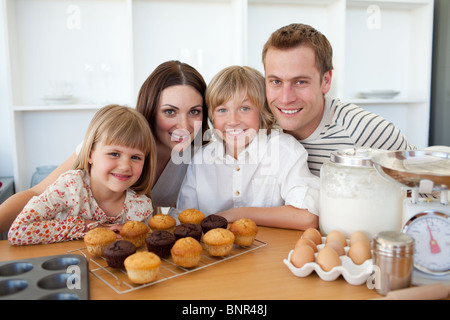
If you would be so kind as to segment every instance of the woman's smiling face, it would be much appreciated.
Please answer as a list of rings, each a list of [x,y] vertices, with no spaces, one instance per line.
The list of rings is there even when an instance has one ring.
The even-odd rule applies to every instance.
[[[193,87],[186,85],[176,85],[164,89],[161,93],[156,120],[156,137],[157,143],[173,150],[175,148],[179,151],[184,150],[193,140],[198,131],[201,129],[203,114],[202,107],[203,103],[203,99],[200,93],[196,91]]]

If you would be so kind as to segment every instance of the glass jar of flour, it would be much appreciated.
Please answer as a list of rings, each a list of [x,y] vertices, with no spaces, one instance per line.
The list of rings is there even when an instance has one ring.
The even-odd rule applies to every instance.
[[[404,192],[400,187],[384,178],[374,169],[371,159],[373,152],[383,152],[370,149],[358,149],[353,148],[331,152],[330,161],[324,164],[321,169],[320,180],[321,184],[320,191],[320,209],[319,224],[322,233],[326,234],[333,230],[341,231],[348,239],[354,231],[363,231],[371,238],[381,231],[400,231],[401,227]]]

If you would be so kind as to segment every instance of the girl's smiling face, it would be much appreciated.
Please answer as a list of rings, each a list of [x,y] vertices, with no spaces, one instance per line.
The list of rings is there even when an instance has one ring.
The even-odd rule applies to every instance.
[[[157,144],[165,146],[171,150],[174,149],[180,151],[185,149],[193,140],[198,131],[201,130],[203,115],[202,107],[203,103],[203,99],[200,93],[196,91],[193,87],[186,85],[176,85],[164,89],[161,93],[156,120],[156,136]]]
[[[221,105],[217,106],[213,111],[213,124],[215,131],[219,138],[225,141],[227,153],[235,158],[249,145],[257,133],[260,127],[260,111],[247,97],[243,92],[233,99],[227,101]]]
[[[92,189],[103,190],[102,193],[122,193],[135,184],[139,179],[141,175],[145,160],[145,155],[141,150],[133,148],[117,145],[105,145],[101,142],[97,142],[94,147],[89,158],[89,162],[91,166],[90,172]]]

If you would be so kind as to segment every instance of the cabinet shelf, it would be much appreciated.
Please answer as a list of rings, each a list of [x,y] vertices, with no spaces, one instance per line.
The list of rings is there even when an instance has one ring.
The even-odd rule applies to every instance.
[[[418,104],[422,104],[427,103],[427,99],[404,99],[400,98],[394,99],[359,99],[349,98],[347,99],[341,99],[341,101],[343,101],[351,103],[358,105],[387,105],[385,106],[391,105]]]
[[[101,108],[104,105],[92,104],[66,104],[60,105],[56,104],[54,105],[34,105],[16,106],[12,107],[14,112],[28,112],[51,111],[69,111],[86,110],[95,111]]]
[[[371,5],[376,5],[382,8],[394,9],[401,10],[408,10],[418,8],[431,3],[427,0],[348,0],[347,3],[348,7],[353,7],[366,8]]]
[[[60,164],[70,155],[81,140],[92,116],[98,109],[109,103],[135,105],[140,87],[151,72],[161,63],[168,60],[180,60],[194,66],[208,82],[220,70],[230,65],[249,65],[264,73],[261,58],[262,47],[273,31],[287,24],[300,22],[311,25],[327,36],[333,47],[333,77],[330,95],[377,112],[400,128],[411,143],[419,147],[427,147],[429,126],[432,32],[434,0],[170,0],[1,0],[0,13],[5,19],[9,97],[6,101],[13,119],[14,176],[17,192],[27,188],[32,174],[38,165]],[[357,92],[394,88],[403,94],[393,99],[357,99]],[[44,105],[42,97],[63,94],[77,97],[72,104],[56,105]],[[67,93],[60,86],[65,82],[71,89]],[[373,5],[379,12],[367,10]]]

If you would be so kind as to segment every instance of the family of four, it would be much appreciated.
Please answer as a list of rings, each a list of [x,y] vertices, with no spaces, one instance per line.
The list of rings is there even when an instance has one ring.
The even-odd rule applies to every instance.
[[[0,206],[0,229],[7,230],[10,243],[17,245],[54,242],[82,238],[88,230],[100,226],[118,230],[128,220],[149,221],[156,207],[174,207],[170,214],[175,216],[184,209],[195,208],[207,215],[216,214],[226,217],[229,222],[242,218],[250,218],[259,225],[303,230],[319,225],[319,177],[321,165],[328,160],[332,151],[352,147],[366,147],[391,150],[415,149],[392,123],[353,104],[344,103],[327,95],[331,85],[333,70],[331,45],[325,36],[309,25],[292,24],[275,31],[264,45],[262,54],[265,76],[253,68],[242,66],[227,67],[216,74],[208,85],[194,68],[178,61],[168,61],[157,67],[141,87],[135,109],[117,105],[109,105],[99,110],[91,121],[83,142],[72,156],[40,183],[32,188],[15,194]]]

